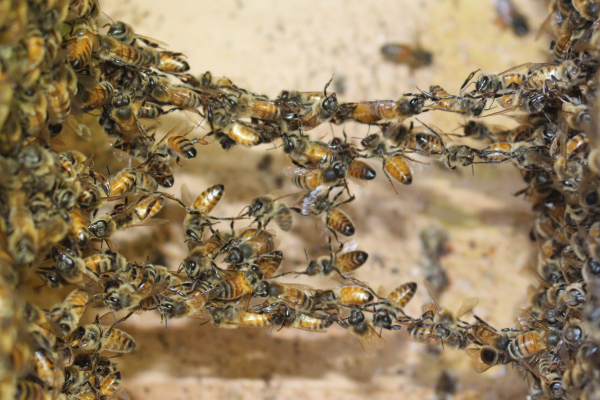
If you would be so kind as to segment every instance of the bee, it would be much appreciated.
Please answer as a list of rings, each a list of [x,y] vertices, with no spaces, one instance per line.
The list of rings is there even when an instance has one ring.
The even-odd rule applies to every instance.
[[[88,219],[87,214],[82,210],[79,207],[75,207],[71,215],[72,222],[67,233],[67,237],[69,241],[74,248],[81,249],[85,248],[89,240]]]
[[[392,291],[386,298],[394,307],[399,308],[404,308],[410,301],[414,296],[416,292],[417,288],[417,284],[414,282],[410,282],[401,285]]]
[[[126,258],[120,254],[109,251],[90,256],[84,259],[84,262],[87,268],[99,276],[109,273],[118,273],[124,271],[128,266],[128,262]]]
[[[302,312],[298,312],[293,309],[289,311],[290,315],[286,322],[286,326],[297,329],[315,332],[325,333],[335,320],[329,314],[313,313],[309,314]]]
[[[521,88],[528,77],[528,75],[524,73],[512,72],[522,67],[523,66],[518,66],[497,74],[493,73],[480,74],[477,79],[475,85],[477,93],[488,95],[495,94],[503,90],[509,89],[514,90]]]
[[[345,251],[339,254],[331,252],[330,248],[330,255],[320,257],[316,260],[310,262],[305,272],[301,273],[310,276],[320,276],[326,278],[338,277],[347,280],[352,280],[344,275],[346,274],[352,272],[364,265],[368,259],[368,253],[359,250]]]
[[[589,131],[590,125],[590,116],[587,104],[583,104],[578,100],[569,98],[569,101],[563,101],[562,107],[562,111],[564,119],[571,129],[578,131]]]
[[[220,250],[226,243],[228,239],[226,235],[220,232],[216,232],[206,241],[193,248],[192,249],[189,256],[184,260],[183,265],[186,275],[192,278],[197,278],[202,272],[206,272],[212,268],[212,261],[214,257],[216,257]]]
[[[385,340],[379,336],[373,327],[373,323],[368,319],[366,318],[361,310],[355,308],[350,311],[350,315],[348,318],[347,327],[353,335],[357,337],[364,351],[368,354],[374,354],[385,346]]]
[[[403,151],[389,151],[387,143],[377,134],[372,134],[361,140],[361,144],[369,155],[366,157],[377,158],[381,158],[383,162],[383,170],[386,177],[392,185],[395,191],[396,190],[391,178],[405,185],[412,183],[412,173],[411,168],[405,159],[410,159],[403,154]]]
[[[288,306],[297,311],[312,311],[315,307],[315,298],[311,295],[307,294],[307,292],[313,289],[305,285],[286,284],[277,282],[270,282],[268,286],[268,299],[270,303],[279,302],[283,302]]]
[[[164,163],[174,157],[178,163],[180,158],[190,159],[195,157],[197,153],[196,149],[194,147],[194,143],[202,142],[204,145],[209,143],[198,139],[190,140],[185,137],[196,127],[194,126],[187,126],[187,128],[183,122],[170,131],[159,141],[153,146],[150,152],[152,158]]]
[[[173,105],[175,107],[186,110],[192,110],[197,113],[195,109],[204,105],[210,97],[208,92],[201,92],[184,85],[171,85],[168,79],[152,75],[148,77],[148,81],[145,90],[149,96],[160,103]]]
[[[544,94],[539,92],[521,89],[517,91],[512,91],[503,95],[498,99],[498,103],[505,109],[499,112],[487,115],[489,116],[507,112],[513,112],[513,116],[530,115],[538,112],[542,112],[546,104],[546,98]]]
[[[225,260],[226,263],[233,264],[239,264],[243,262],[247,262],[265,254],[273,252],[279,246],[279,241],[276,239],[274,231],[270,231],[247,229],[228,246],[228,254]]]
[[[33,372],[47,391],[57,392],[63,387],[64,376],[60,367],[57,359],[53,352],[40,348],[33,351]]]
[[[238,120],[234,120],[224,127],[220,132],[225,135],[236,144],[238,144],[247,147],[255,146],[263,143],[263,137],[259,131],[249,124]]]
[[[107,33],[107,35],[113,37],[120,42],[132,46],[136,45],[136,40],[139,40],[144,43],[144,44],[153,48],[157,48],[164,43],[158,41],[142,35],[136,34],[131,26],[121,21],[116,21],[111,24]]]
[[[300,128],[306,131],[310,130],[330,120],[338,110],[338,103],[336,94],[334,93],[328,96],[327,95],[326,91],[331,82],[331,79],[326,85],[324,89],[324,96],[319,99],[315,99],[313,103],[308,103],[310,106],[307,111],[300,115],[297,120]]]
[[[293,223],[292,215],[290,209],[278,198],[268,195],[255,198],[251,201],[247,215],[251,217],[255,217],[255,222],[259,222],[259,229],[265,228],[271,220],[275,220],[280,229],[286,232],[291,230]]]
[[[183,55],[182,53],[178,53],[167,51],[157,51],[147,48],[143,50],[148,53],[153,54],[154,60],[154,67],[161,71],[169,73],[182,73],[188,71],[190,68],[189,63],[182,57]]]
[[[331,201],[328,197],[331,188],[325,186],[321,186],[300,198],[291,209],[303,215],[311,215],[322,216],[324,222],[325,228],[330,230],[337,238],[337,232],[348,237],[354,235],[355,231],[355,226],[350,217],[345,212],[340,209],[341,205],[348,203],[354,200],[354,196],[342,202],[334,203],[337,199],[344,191],[340,191]]]
[[[89,23],[83,20],[77,20],[73,26],[70,35],[70,39],[66,40],[63,44],[67,49],[67,59],[69,63],[75,71],[80,71],[91,68],[92,62],[92,53],[98,49],[99,43],[96,35]]]
[[[530,72],[526,81],[523,86],[524,89],[531,91],[538,91],[545,90],[550,85],[562,91],[570,88],[580,83],[584,80],[586,75],[584,66],[573,60],[568,60],[560,63],[551,65],[543,64],[526,64]]]
[[[222,300],[233,300],[241,298],[248,301],[260,279],[260,272],[257,267],[254,266],[244,271],[232,273],[227,277],[215,285],[216,298]]]
[[[134,350],[136,346],[134,339],[128,334],[116,328],[112,327],[109,332],[105,331],[108,327],[95,323],[81,326],[74,332],[65,339],[73,348],[82,349],[104,351],[108,351],[118,353],[128,353]]]
[[[56,269],[62,279],[69,283],[79,283],[87,279],[91,279],[93,281],[98,281],[99,278],[91,271],[86,268],[83,259],[79,257],[80,253],[65,249],[57,249],[54,253],[53,257],[56,264]]]
[[[280,251],[274,251],[273,253],[258,257],[256,263],[260,269],[261,273],[262,273],[264,278],[270,278],[274,276],[279,269],[283,260],[283,253]]]
[[[141,191],[142,192],[154,192],[157,188],[157,182],[149,174],[135,168],[124,168],[108,180],[107,187],[104,187],[106,195],[109,197],[117,197],[122,196],[131,192]]]
[[[136,68],[149,68],[155,65],[156,61],[155,54],[148,52],[143,49],[122,43],[112,36],[103,36],[100,41],[100,46],[98,50],[98,55],[101,62],[110,62],[118,66],[122,66]]]
[[[222,289],[213,288],[208,282],[204,281],[199,283],[193,290],[187,293],[185,297],[177,296],[166,296],[162,298],[157,308],[166,319],[176,318],[182,318],[196,315],[205,310],[204,308],[207,302],[219,294]]]
[[[572,36],[572,32],[563,32],[559,35],[558,41],[554,42],[554,46],[552,49],[552,54],[554,61],[559,62],[563,62],[569,57],[569,53],[571,49],[572,45],[575,40]]]
[[[201,240],[206,227],[211,225],[208,219],[213,217],[209,217],[210,212],[214,209],[224,194],[224,185],[219,184],[211,186],[200,194],[192,204],[192,197],[188,187],[184,184],[181,189],[183,202],[194,212],[187,213],[183,223],[186,237],[189,240],[197,242]]]
[[[297,186],[306,190],[313,191],[321,186],[329,187],[333,187],[339,184],[347,176],[348,166],[340,160],[332,163],[327,163],[318,168],[292,167],[288,168],[283,172],[287,175],[291,175],[293,183]]]
[[[111,112],[112,117],[118,126],[122,136],[126,141],[130,141],[139,136],[146,136],[146,132],[145,130],[137,118],[137,112],[134,107],[129,96],[123,92],[119,92],[112,97],[112,104],[114,108]]]
[[[18,380],[15,387],[14,398],[16,400],[51,400],[51,395],[45,391],[45,389],[39,384],[31,381],[23,380]]]
[[[528,144],[521,142],[515,144],[504,142],[493,143],[480,150],[478,156],[484,163],[502,163],[516,157],[530,147]]]
[[[599,15],[600,7],[598,0],[573,0],[573,7],[580,13],[582,17],[589,21],[596,21]]]
[[[315,305],[315,309],[323,308],[324,309],[338,308],[338,306],[353,307],[360,307],[371,303],[374,299],[374,294],[368,289],[362,286],[344,286],[339,288],[324,290],[317,290],[314,296]]]
[[[166,113],[162,107],[155,103],[149,101],[145,101],[143,97],[138,96],[131,99],[133,106],[137,111],[136,115],[138,118],[155,119]]]
[[[504,25],[511,27],[516,36],[522,36],[526,35],[529,31],[527,20],[525,16],[521,13],[518,10],[511,0],[495,0],[495,8],[498,15]]]
[[[353,160],[350,164],[348,168],[348,176],[360,180],[373,180],[376,176],[376,171],[371,166],[364,162],[359,160]]]
[[[31,334],[39,345],[44,348],[52,348],[56,342],[56,337],[49,319],[47,317],[45,312],[35,304],[27,302],[23,306],[23,315],[26,330]]]
[[[433,60],[433,56],[431,52],[424,50],[419,47],[412,47],[405,44],[393,43],[389,43],[382,46],[380,50],[381,53],[386,60],[399,64],[406,64],[409,68],[410,71],[431,65]]]
[[[579,133],[568,140],[565,147],[565,151],[567,160],[570,161],[572,160],[581,153],[585,152],[589,147],[589,141],[585,135],[581,133]]]
[[[47,98],[48,110],[47,108],[48,118],[48,122],[53,125],[61,124],[65,122],[71,110],[71,102],[68,82],[67,77],[66,66],[57,70],[55,68],[51,73],[45,86],[45,94]]]
[[[572,309],[581,311],[586,303],[587,302],[586,297],[587,293],[584,286],[581,282],[577,282],[571,284],[565,288],[564,299],[567,306]]]
[[[8,219],[10,226],[9,232],[7,237],[8,251],[11,255],[16,265],[24,265],[33,262],[38,252],[38,233],[35,227],[35,223],[32,214],[27,208],[23,206],[24,201],[19,203],[17,199],[18,195],[12,195],[11,207]]]
[[[78,92],[78,96],[81,100],[84,107],[87,108],[96,108],[106,106],[112,103],[112,98],[115,91],[113,85],[108,82],[104,81],[95,86],[88,89],[84,88]]]
[[[283,138],[283,144],[284,152],[290,156],[290,158],[298,163],[306,166],[317,167],[325,161],[334,158],[335,154],[327,144],[319,141],[311,141],[307,136],[292,134],[288,135],[284,133]]]
[[[137,226],[151,226],[163,224],[168,220],[158,219],[152,219],[152,217],[161,210],[165,200],[160,196],[145,195],[137,203],[124,207],[119,207],[110,214],[103,215],[95,218],[88,227],[90,233],[94,238],[105,240],[110,247],[114,247],[114,243],[109,238],[118,230],[128,229]]]
[[[256,95],[244,94],[237,99],[236,109],[237,107],[239,117],[254,118],[269,121],[279,121],[292,118],[294,114],[288,107],[287,103],[277,100],[270,100]]]
[[[107,306],[116,311],[124,309],[130,309],[138,307],[143,300],[153,296],[162,292],[169,284],[171,276],[166,268],[162,266],[148,264],[138,268],[134,268],[131,275],[131,279],[126,279],[119,285],[108,288],[103,296],[103,301]]]
[[[118,390],[121,382],[121,373],[117,371],[110,374],[103,379],[101,383],[95,383],[94,389],[86,391],[76,395],[76,398],[80,400],[93,400],[97,398],[97,393],[101,399],[112,399],[118,394]]]
[[[21,126],[24,132],[31,136],[36,136],[46,132],[46,121],[48,116],[47,112],[48,106],[48,102],[46,97],[40,89],[30,95],[28,94],[23,94],[17,97],[19,105],[19,115]]]
[[[426,96],[407,94],[396,101],[366,101],[358,103],[345,103],[340,106],[340,114],[348,113],[351,119],[361,123],[372,124],[382,120],[391,120],[396,119],[401,122],[410,117],[420,114],[423,110],[425,100]]]
[[[561,337],[557,332],[549,330],[547,326],[539,321],[528,312],[524,310],[520,310],[519,319],[522,325],[528,330],[510,341],[507,347],[507,353],[511,359],[518,361],[529,358],[534,355],[544,352],[556,347],[560,341]]]
[[[48,317],[52,325],[57,336],[61,338],[66,336],[73,332],[77,327],[82,316],[85,311],[89,298],[89,294],[85,291],[80,289],[76,289],[67,296],[61,305],[53,307],[48,314]]]
[[[468,94],[458,96],[449,94],[440,85],[430,86],[430,93],[424,92],[427,97],[435,102],[434,104],[428,107],[428,109],[439,110],[457,113],[467,117],[479,116],[484,110],[486,106],[486,99]],[[474,73],[472,73],[461,88],[461,92],[468,82]]]
[[[573,351],[579,348],[582,344],[584,337],[584,331],[580,321],[572,318],[563,328],[563,341],[566,345],[569,350]]]
[[[83,19],[94,19],[98,17],[100,12],[100,6],[97,0],[75,0],[70,3],[68,10],[68,13],[65,20],[67,22]]]
[[[480,323],[470,325],[469,330],[469,336],[478,344],[482,346],[490,346],[500,352],[504,352],[508,346],[509,338],[507,334],[497,332],[497,331],[476,316],[476,318]]]

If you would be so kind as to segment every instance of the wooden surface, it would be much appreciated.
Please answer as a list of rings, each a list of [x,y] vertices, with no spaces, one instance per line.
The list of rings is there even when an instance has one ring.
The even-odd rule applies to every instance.
[[[456,94],[468,73],[477,69],[498,72],[529,61],[544,62],[549,38],[534,42],[535,32],[547,14],[540,1],[520,1],[534,33],[520,39],[497,25],[491,0],[380,1],[280,2],[276,1],[106,0],[101,3],[105,14],[133,25],[139,33],[168,42],[170,50],[186,53],[195,75],[209,70],[215,75],[226,75],[248,89],[274,97],[283,89],[320,90],[334,74],[337,80],[334,88],[340,100],[393,99],[437,83]],[[431,399],[438,375],[445,368],[457,381],[456,399],[495,399],[524,398],[527,386],[514,368],[497,367],[480,376],[473,371],[464,352],[432,349],[409,340],[406,332],[382,332],[388,347],[375,357],[364,354],[355,338],[336,325],[326,334],[313,334],[296,330],[219,330],[191,319],[171,322],[167,332],[157,313],[133,317],[121,327],[138,341],[138,350],[118,360],[126,389],[132,399],[356,399]],[[444,306],[456,311],[465,297],[479,296],[478,315],[497,328],[513,326],[517,308],[527,304],[526,288],[534,280],[521,272],[534,250],[528,237],[532,215],[526,201],[512,195],[525,186],[513,165],[478,166],[450,172],[433,160],[429,165],[415,164],[414,183],[407,187],[399,185],[397,196],[375,161],[379,176],[364,189],[352,187],[358,199],[345,207],[356,223],[358,248],[370,253],[369,262],[355,275],[376,289],[383,284],[389,290],[406,281],[422,282],[424,257],[419,238],[421,230],[434,226],[448,231],[452,251],[442,259],[451,283],[441,300]],[[297,191],[281,171],[292,164],[278,150],[266,151],[267,145],[254,149],[235,148],[227,153],[216,144],[198,147],[198,157],[176,168],[176,184],[171,192],[177,194],[185,181],[196,195],[211,184],[224,183],[227,193],[213,214],[219,216],[236,215],[254,197],[270,192],[289,193]],[[186,253],[181,224],[183,213],[170,205],[161,215],[174,221],[165,228],[138,228],[120,233],[121,252],[139,261],[163,259],[171,269],[176,269]],[[327,253],[325,243],[316,236],[313,218],[296,219],[292,233],[279,232],[286,271],[305,268],[304,249],[312,259]],[[407,68],[383,61],[378,49],[388,41],[413,43],[417,40],[434,54],[434,64],[410,76]],[[432,112],[422,115],[423,120],[437,125],[449,133],[465,121],[448,113]],[[417,317],[428,298],[422,287],[406,312]],[[369,127],[350,124],[344,128],[349,136],[365,137]],[[313,138],[342,132],[341,128],[327,125],[311,132]],[[335,283],[290,277],[288,281],[307,283],[321,288],[339,286]],[[268,153],[274,158],[270,173],[256,170],[261,158]],[[184,117],[173,116],[159,127],[159,136]],[[513,126],[511,119],[501,117],[487,120]]]

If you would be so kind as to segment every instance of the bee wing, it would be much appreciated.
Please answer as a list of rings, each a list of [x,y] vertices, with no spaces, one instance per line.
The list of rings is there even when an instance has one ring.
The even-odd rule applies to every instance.
[[[316,290],[312,287],[308,285],[302,284],[296,284],[286,283],[282,285],[284,285],[289,288],[294,289],[296,289],[305,292],[309,292],[314,293],[315,291]]]
[[[294,207],[300,206],[300,211],[301,215],[312,215],[315,205],[320,204],[327,195],[328,195],[331,188],[325,185],[321,185],[314,190],[306,194],[297,201],[294,205]]]
[[[424,286],[428,294],[432,301],[433,305],[435,308],[437,314],[440,315],[441,310],[434,296],[435,290],[430,282],[426,277],[423,281]]]
[[[380,350],[384,348],[386,344],[385,340],[377,333],[373,327],[369,324],[367,332],[361,335],[355,334],[359,341],[363,349],[366,353],[371,355],[375,354]]]
[[[193,204],[193,196],[187,184],[185,182],[181,187],[181,199],[184,204],[189,207]]]
[[[482,373],[486,371],[495,364],[490,364],[484,363],[481,359],[481,349],[477,348],[470,348],[465,350],[468,356],[473,359],[473,367],[476,373]]]
[[[170,46],[166,43],[156,39],[143,35],[135,34],[135,37],[140,40],[147,45],[154,48],[162,47],[166,47]]]
[[[517,317],[520,324],[526,330],[531,330],[529,329],[546,331],[549,329],[544,323],[539,320],[532,314],[528,311],[523,309],[519,309]]]
[[[457,314],[456,313],[456,318],[459,319],[464,315],[469,312],[473,310],[479,302],[479,298],[477,297],[471,297],[464,300],[462,305]]]
[[[138,223],[132,225],[129,227],[148,226],[154,226],[166,224],[170,222],[171,221],[167,219],[151,218],[150,219],[146,219],[141,221]]]
[[[67,120],[67,125],[71,129],[79,136],[84,140],[89,141],[93,138],[92,137],[91,130],[85,125],[80,123],[76,120],[74,116],[70,116]]]
[[[357,246],[357,241],[354,239],[350,239],[352,240],[347,241],[342,244],[341,254],[347,253],[352,251],[356,250]]]
[[[195,125],[194,128],[201,125],[205,119],[199,111],[195,109],[184,109],[183,111],[185,116]]]
[[[283,171],[286,176],[291,176],[289,177],[304,175],[312,171],[311,169],[298,167],[288,167],[283,170]]]

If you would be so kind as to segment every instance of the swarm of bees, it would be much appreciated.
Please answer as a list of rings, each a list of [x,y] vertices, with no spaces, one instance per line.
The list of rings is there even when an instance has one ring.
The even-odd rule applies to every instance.
[[[466,351],[478,373],[500,364],[516,363],[531,379],[531,399],[600,398],[600,229],[599,210],[600,138],[595,117],[599,39],[598,1],[554,0],[545,26],[558,38],[551,48],[552,64],[525,64],[500,73],[471,73],[456,95],[435,84],[429,90],[403,94],[399,99],[340,103],[328,84],[314,92],[284,90],[274,99],[253,93],[209,72],[193,77],[184,55],[165,50],[162,43],[135,33],[131,26],[114,20],[101,27],[101,9],[96,0],[0,1],[0,257],[0,397],[21,400],[117,398],[122,376],[106,353],[127,353],[136,349],[135,339],[117,326],[135,313],[155,310],[163,319],[199,317],[219,328],[291,328],[323,333],[335,323],[355,336],[368,354],[384,348],[383,330],[407,330],[412,340]],[[477,306],[478,298],[467,298],[456,314],[440,306],[437,299],[448,281],[423,281],[432,299],[420,316],[409,316],[403,311],[418,289],[415,282],[402,283],[389,293],[379,293],[350,274],[368,262],[369,254],[347,239],[358,229],[342,206],[354,200],[347,181],[363,185],[377,176],[377,164],[392,186],[412,184],[412,164],[421,156],[440,161],[449,168],[510,162],[519,168],[528,187],[519,194],[530,200],[537,215],[530,238],[540,250],[535,272],[541,284],[531,290],[531,304],[519,314],[520,327],[496,330],[475,315],[470,323],[463,318]],[[217,183],[195,197],[184,184],[180,199],[159,189],[175,185],[171,164],[196,157],[196,145],[208,145],[211,137],[226,151],[234,146],[272,145],[290,157],[291,166],[284,171],[299,189],[291,206],[284,196],[265,195],[255,198],[237,216],[217,217],[213,214],[226,189]],[[169,200],[184,209],[183,230],[190,249],[177,272],[156,264],[125,259],[112,238],[116,231],[168,222],[154,217]],[[93,113],[116,150],[125,153],[139,165],[104,175],[95,170],[93,158],[75,149],[59,152],[52,150],[65,126],[87,141],[93,133],[82,121],[82,113]],[[273,227],[288,233],[299,216],[320,219],[330,252],[308,262],[304,271],[280,272],[285,256]],[[64,301],[45,310],[16,296],[30,273],[51,288],[72,287]],[[439,128],[410,119],[426,112],[452,112],[470,120],[464,124],[464,136],[484,143],[477,149],[451,138]],[[325,123],[344,124],[352,121],[377,130],[354,143],[338,136],[327,142],[313,140],[305,133]],[[180,124],[157,140],[152,122],[173,111],[183,111],[196,125]],[[338,286],[326,289],[282,282],[280,278],[289,274],[335,279]],[[437,272],[444,239],[423,235],[424,248]],[[509,129],[480,122],[479,117],[500,113],[519,121],[518,128]],[[82,321],[86,309],[103,305],[112,311],[85,325]],[[190,134],[200,123],[207,128],[204,137],[193,138]],[[489,113],[495,102],[503,110]],[[218,221],[231,226],[216,230]]]

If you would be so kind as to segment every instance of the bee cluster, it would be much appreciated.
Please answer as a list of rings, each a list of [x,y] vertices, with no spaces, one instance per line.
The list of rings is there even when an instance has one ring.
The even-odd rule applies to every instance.
[[[183,54],[163,50],[159,42],[136,34],[127,23],[110,21],[108,30],[99,26],[100,6],[95,0],[15,1],[0,1],[0,220],[0,396],[19,399],[105,399],[117,396],[122,376],[105,352],[127,353],[135,349],[135,340],[116,326],[134,314],[155,309],[165,319],[201,316],[218,328],[277,326],[323,332],[335,323],[353,334],[368,353],[376,352],[386,344],[377,330],[407,329],[412,340],[465,351],[474,360],[477,373],[503,363],[517,363],[532,379],[531,398],[599,398],[600,224],[598,220],[600,153],[594,118],[598,41],[598,1],[556,0],[546,24],[557,36],[551,64],[526,64],[501,73],[470,74],[456,96],[439,86],[391,100],[340,103],[327,86],[317,92],[283,91],[275,99],[249,92],[225,78],[191,75]],[[521,328],[498,331],[476,317],[472,324],[460,319],[477,305],[477,298],[468,298],[456,315],[440,307],[435,299],[448,281],[424,282],[433,300],[416,319],[403,311],[416,292],[416,282],[403,283],[386,296],[348,274],[365,264],[369,255],[339,238],[353,236],[357,228],[341,206],[354,200],[347,180],[363,185],[378,173],[367,160],[377,161],[393,188],[413,182],[411,164],[423,157],[439,160],[452,169],[477,164],[514,163],[529,186],[523,192],[538,214],[530,238],[541,248],[536,272],[542,284],[532,292],[531,305],[520,314]],[[175,185],[171,162],[196,157],[195,144],[208,145],[207,136],[219,142],[222,148],[278,143],[293,165],[285,171],[302,192],[292,206],[271,195],[256,197],[236,218],[210,215],[224,194],[224,185],[213,185],[194,199],[185,185],[180,199],[158,189]],[[178,272],[149,262],[137,263],[119,254],[112,237],[119,230],[168,222],[154,217],[167,201],[175,201],[185,212],[183,227],[190,249]],[[329,253],[309,262],[305,271],[279,273],[284,256],[274,231],[266,229],[272,221],[284,232],[292,230],[294,214],[322,219],[328,239]],[[106,177],[94,170],[93,159],[74,149],[59,153],[53,150],[64,126],[88,140],[93,133],[81,120],[81,112],[99,111],[98,122],[117,149],[139,163]],[[495,102],[521,125],[511,130],[473,120],[464,125],[464,136],[486,144],[478,149],[452,139],[436,126],[404,121],[427,111],[452,112],[466,118],[481,117]],[[77,286],[63,301],[47,310],[16,296],[28,274],[35,272],[48,287]],[[310,139],[306,132],[329,122],[339,126],[350,121],[381,130],[353,143],[337,136],[327,143]],[[180,124],[157,141],[147,125],[162,115],[179,110],[211,129],[204,138],[187,138],[196,127]],[[290,274],[335,278],[344,285],[326,290],[283,282],[278,278]],[[96,303],[113,311],[89,324],[80,323],[86,309]],[[429,268],[439,277],[439,251],[432,247]],[[231,225],[230,229],[214,229],[218,220]],[[106,243],[109,250],[97,251],[91,245]],[[234,226],[251,218],[250,226]],[[109,213],[100,212],[116,201]]]

